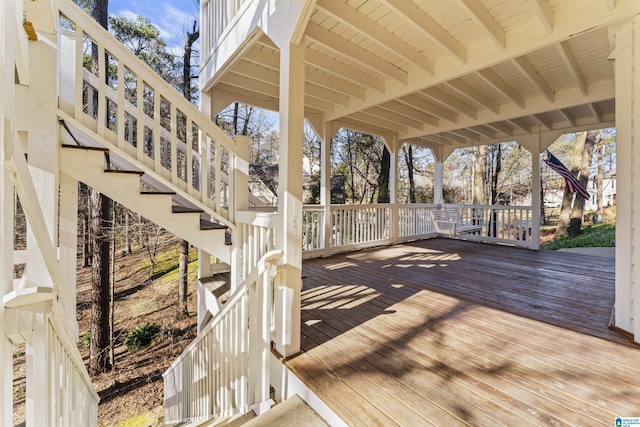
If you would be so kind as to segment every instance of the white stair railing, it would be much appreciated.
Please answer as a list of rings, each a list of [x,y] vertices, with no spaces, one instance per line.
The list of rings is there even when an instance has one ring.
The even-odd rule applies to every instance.
[[[60,0],[61,25],[60,48],[60,108],[58,112],[61,119],[92,138],[172,190],[190,196],[190,201],[230,227],[229,215],[234,209],[232,196],[234,180],[232,170],[236,153],[235,142],[193,105],[70,0]],[[92,71],[90,61],[84,60],[97,51],[98,69]]]
[[[196,421],[224,417],[253,410],[257,413],[265,412],[270,406],[269,354],[270,350],[273,313],[273,281],[275,264],[283,255],[282,251],[277,250],[266,253],[218,314],[198,335],[164,374],[165,405],[165,423],[175,423]]]

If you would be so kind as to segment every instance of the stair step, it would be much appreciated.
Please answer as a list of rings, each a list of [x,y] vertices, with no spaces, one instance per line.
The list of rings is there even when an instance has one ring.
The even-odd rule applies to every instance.
[[[201,218],[200,221],[200,229],[203,230],[213,230],[224,229],[228,229],[228,226],[221,224],[212,222]]]
[[[224,295],[230,290],[230,279],[231,281],[230,273],[219,273],[209,277],[199,279],[203,286],[212,294],[218,299],[220,299]]]
[[[105,169],[104,172],[107,173],[113,173],[128,174],[132,174],[141,176],[145,174],[145,172],[144,171],[132,170],[127,170],[109,169]]]
[[[180,214],[181,213],[205,213],[202,209],[183,206],[177,205],[173,205],[172,208],[172,213]]]
[[[288,427],[300,426],[311,427],[325,427],[329,425],[305,402],[299,396],[295,395],[285,401],[276,405],[265,413],[243,424],[243,426],[250,427],[265,427],[269,426]]]

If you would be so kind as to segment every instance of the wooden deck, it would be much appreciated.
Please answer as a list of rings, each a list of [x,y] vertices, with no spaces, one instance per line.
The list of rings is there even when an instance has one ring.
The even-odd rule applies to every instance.
[[[302,309],[303,333],[303,352],[285,363],[350,426],[555,425],[614,425],[615,416],[640,416],[640,349],[607,328],[614,295],[614,260],[554,252],[534,251],[444,239],[431,240],[305,261]]]

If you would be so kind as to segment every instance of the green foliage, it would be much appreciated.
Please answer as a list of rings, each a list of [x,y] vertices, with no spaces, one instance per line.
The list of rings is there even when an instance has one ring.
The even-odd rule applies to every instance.
[[[615,224],[598,224],[583,228],[581,234],[572,238],[567,235],[557,238],[541,246],[541,249],[546,250],[555,250],[563,248],[590,247],[615,247]]]
[[[82,344],[86,347],[89,347],[90,345],[91,336],[91,332],[92,331],[88,330],[83,335],[81,339]]]
[[[146,323],[138,327],[133,328],[125,338],[124,344],[128,351],[132,352],[137,350],[142,347],[149,345],[156,335],[161,332],[161,327],[156,323]]]

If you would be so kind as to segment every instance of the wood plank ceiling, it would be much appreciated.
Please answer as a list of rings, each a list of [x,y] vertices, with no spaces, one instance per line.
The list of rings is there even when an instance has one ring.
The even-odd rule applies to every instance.
[[[608,60],[611,50],[607,26],[619,17],[622,0],[560,0],[318,0],[305,31],[306,54],[305,115],[315,125],[330,120],[341,126],[434,148],[442,146],[465,146],[513,140],[522,135],[548,130],[611,126],[614,120],[614,82],[613,61]],[[276,111],[279,91],[279,51],[267,36],[263,34],[212,87],[212,97],[220,96]],[[594,21],[577,25],[578,20]]]

